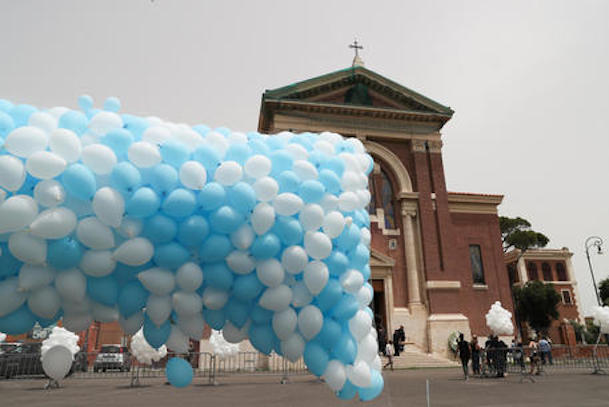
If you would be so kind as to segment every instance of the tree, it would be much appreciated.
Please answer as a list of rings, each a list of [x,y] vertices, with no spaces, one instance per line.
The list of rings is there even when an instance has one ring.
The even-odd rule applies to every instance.
[[[527,249],[532,248],[545,247],[549,241],[549,238],[542,234],[531,229],[531,224],[525,219],[520,217],[512,218],[500,216],[499,221],[504,252],[506,252],[513,248],[519,249],[523,254]]]
[[[599,286],[599,293],[601,300],[604,305],[609,305],[609,278],[607,278],[600,281]]]
[[[545,284],[540,281],[529,281],[522,287],[514,287],[514,296],[515,308],[522,321],[527,321],[530,327],[539,333],[546,334],[551,324],[552,320],[558,319],[559,315],[557,307],[561,300],[560,294],[554,288],[551,284]]]

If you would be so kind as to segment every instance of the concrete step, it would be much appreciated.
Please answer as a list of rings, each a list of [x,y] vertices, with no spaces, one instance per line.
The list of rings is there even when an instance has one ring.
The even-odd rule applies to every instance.
[[[436,355],[426,353],[416,349],[410,349],[406,348],[405,352],[401,352],[399,356],[394,357],[394,368],[427,368],[450,367],[458,366],[459,365],[456,361],[447,359]],[[383,364],[387,362],[387,358],[383,358],[384,363]]]

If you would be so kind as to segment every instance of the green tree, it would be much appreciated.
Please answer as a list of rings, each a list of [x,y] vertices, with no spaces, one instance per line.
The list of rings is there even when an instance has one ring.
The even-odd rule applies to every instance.
[[[554,288],[551,284],[545,284],[540,281],[529,281],[522,287],[515,287],[513,292],[514,296],[515,308],[521,320],[528,322],[529,326],[539,333],[546,335],[553,319],[554,320],[558,319],[559,315],[557,307],[561,300],[559,293]]]
[[[545,247],[549,241],[548,237],[541,233],[535,231],[531,229],[531,224],[525,219],[520,217],[512,218],[501,216],[499,221],[504,252],[506,252],[513,248],[518,249],[523,253],[528,249],[531,248]]]
[[[609,305],[609,278],[607,278],[600,281],[599,286],[599,293],[601,300],[604,305]]]

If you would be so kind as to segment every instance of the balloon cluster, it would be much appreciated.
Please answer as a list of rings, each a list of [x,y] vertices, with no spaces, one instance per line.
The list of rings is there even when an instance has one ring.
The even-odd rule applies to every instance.
[[[187,350],[188,338],[201,339],[204,323],[219,331],[230,344],[249,339],[255,348],[268,355],[272,350],[292,361],[303,357],[310,371],[319,376],[342,398],[372,399],[382,391],[381,363],[372,322],[369,256],[370,232],[366,207],[370,199],[367,180],[374,163],[359,140],[332,133],[315,134],[283,132],[272,136],[166,122],[158,118],[118,114],[120,103],[115,97],[107,99],[103,110],[94,109],[91,97],[79,97],[80,112],[61,107],[44,110],[0,100],[0,330],[12,334],[27,332],[37,320],[43,327],[63,318],[63,325],[74,333],[86,329],[93,320],[102,322],[119,321],[126,334],[135,334],[141,327],[146,340],[155,349],[165,344],[179,353]]]
[[[7,337],[7,335],[1,332],[0,333],[0,342],[4,342]]]
[[[41,353],[42,358],[44,358],[46,352],[55,346],[63,346],[70,351],[72,356],[72,360],[74,359],[74,355],[79,352],[80,348],[78,345],[79,336],[61,327],[53,327],[50,335],[42,342]]]
[[[489,328],[496,335],[512,335],[514,330],[512,320],[512,314],[507,310],[503,308],[500,301],[496,301],[491,307],[486,316],[486,323]]]
[[[592,314],[594,324],[600,327],[600,333],[605,334],[609,334],[609,306],[594,306]]]
[[[239,344],[230,343],[223,338],[221,331],[212,330],[209,340],[212,347],[213,353],[221,359],[222,359],[238,355],[239,350]]]
[[[163,345],[156,349],[149,345],[144,336],[142,328],[132,337],[130,345],[132,355],[136,358],[137,361],[145,365],[152,365],[153,362],[158,362],[167,355],[167,347]]]

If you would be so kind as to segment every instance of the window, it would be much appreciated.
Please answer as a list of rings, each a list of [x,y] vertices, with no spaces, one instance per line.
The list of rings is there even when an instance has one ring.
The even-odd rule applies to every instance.
[[[538,273],[537,264],[533,262],[529,262],[527,263],[527,267],[528,279],[531,281],[535,281],[539,279],[538,277]]]
[[[377,209],[383,209],[384,215],[384,225],[385,229],[390,229],[394,230],[398,228],[396,217],[396,204],[394,190],[390,179],[386,171],[377,165],[375,167],[369,178],[369,187],[371,198],[368,208],[369,214],[376,215]]]
[[[470,259],[472,271],[473,281],[474,284],[485,284],[484,273],[483,265],[481,255],[481,250],[479,245],[470,245],[469,247],[470,255]]]
[[[519,282],[518,274],[517,271],[516,267],[514,263],[512,263],[507,266],[509,278],[511,283],[513,284]]]
[[[562,303],[566,305],[571,305],[572,303],[571,294],[569,290],[568,289],[565,289],[561,290],[562,299]]]
[[[381,169],[381,178],[382,182],[381,187],[381,198],[382,206],[384,210],[385,222],[385,227],[388,229],[397,229],[395,218],[394,202],[393,201],[394,197],[393,190],[391,183],[385,171]]]
[[[557,263],[556,266],[557,280],[560,281],[568,281],[567,273],[565,267],[563,263]]]
[[[545,263],[542,263],[542,268],[543,280],[546,281],[554,281],[553,279],[551,267],[547,262],[543,262]]]
[[[374,171],[370,174],[369,181],[369,191],[370,189],[371,198],[368,207],[368,211],[370,215],[376,215],[376,207],[377,209],[376,200],[376,183],[375,181],[377,177]]]

